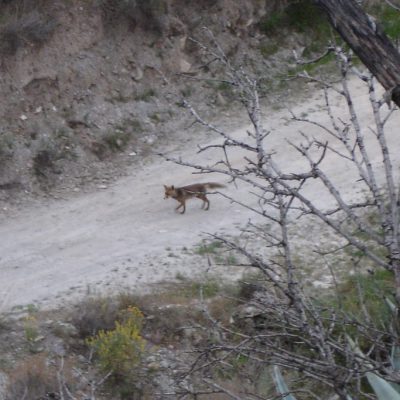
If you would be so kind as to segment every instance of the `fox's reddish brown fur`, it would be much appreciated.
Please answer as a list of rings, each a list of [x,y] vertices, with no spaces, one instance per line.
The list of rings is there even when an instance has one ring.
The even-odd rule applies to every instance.
[[[196,184],[180,187],[168,186],[164,185],[165,191],[165,199],[170,197],[176,200],[180,203],[176,209],[177,210],[182,207],[181,214],[185,213],[186,208],[185,206],[186,200],[191,198],[196,197],[204,201],[201,208],[208,210],[211,202],[207,199],[206,194],[208,189],[221,188],[225,187],[224,185],[217,183],[209,182],[211,183],[202,183]]]

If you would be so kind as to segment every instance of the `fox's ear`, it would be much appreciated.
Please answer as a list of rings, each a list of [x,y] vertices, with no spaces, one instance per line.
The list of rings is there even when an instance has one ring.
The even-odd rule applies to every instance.
[[[163,185],[165,189],[169,188],[164,184],[165,185]]]
[[[174,190],[174,185],[173,186],[172,184],[171,189]]]

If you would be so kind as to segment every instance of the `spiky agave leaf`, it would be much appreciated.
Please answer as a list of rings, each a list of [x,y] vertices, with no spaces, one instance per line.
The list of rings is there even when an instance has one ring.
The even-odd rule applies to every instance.
[[[400,393],[387,381],[373,373],[369,371],[366,375],[369,382],[379,400],[400,400]]]
[[[284,400],[296,400],[296,398],[292,395],[291,395],[289,390],[278,366],[274,365],[273,368],[273,377],[278,393],[285,396],[281,399]]]
[[[400,393],[393,387],[391,383],[385,380],[372,372],[367,372],[366,375],[369,383],[377,396],[379,400],[400,400]],[[365,357],[361,350],[355,342],[347,335],[347,340],[348,340],[353,351],[355,351],[360,357]],[[371,364],[366,361],[365,363],[368,367],[372,368],[372,364]]]
[[[396,306],[389,298],[385,297],[385,301],[388,306],[392,312],[392,313],[396,315],[397,311],[397,307]]]

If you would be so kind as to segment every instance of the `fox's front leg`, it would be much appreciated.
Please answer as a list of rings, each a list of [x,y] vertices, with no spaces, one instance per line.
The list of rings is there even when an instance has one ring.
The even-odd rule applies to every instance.
[[[184,214],[185,212],[185,202],[180,202],[180,204],[177,208],[176,206],[176,212],[179,208],[183,207],[183,210],[179,213]]]

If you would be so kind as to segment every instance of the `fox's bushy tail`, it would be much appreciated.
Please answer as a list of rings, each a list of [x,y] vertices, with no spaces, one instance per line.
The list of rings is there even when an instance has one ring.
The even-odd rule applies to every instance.
[[[218,183],[210,182],[205,184],[206,187],[211,189],[218,188],[225,188],[226,186],[222,184]]]

